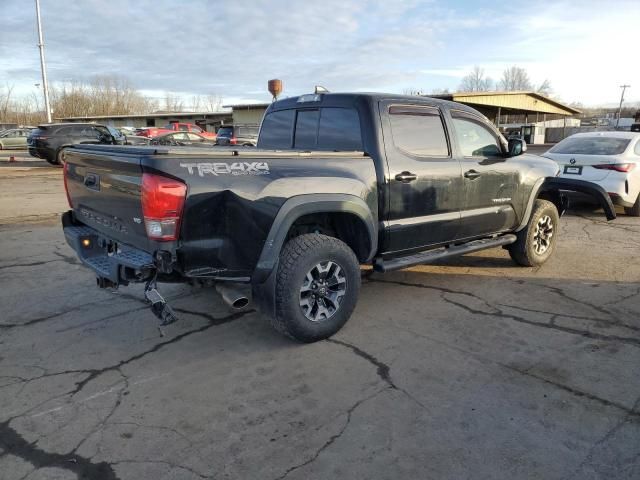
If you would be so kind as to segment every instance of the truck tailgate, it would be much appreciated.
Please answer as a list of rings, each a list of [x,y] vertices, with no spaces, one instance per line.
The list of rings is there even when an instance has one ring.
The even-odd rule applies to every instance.
[[[143,220],[141,197],[142,170],[139,149],[126,147],[112,150],[107,148],[93,150],[78,148],[67,149],[65,153],[65,176],[68,193],[75,217],[88,226],[117,241],[143,249],[148,251],[148,241]]]

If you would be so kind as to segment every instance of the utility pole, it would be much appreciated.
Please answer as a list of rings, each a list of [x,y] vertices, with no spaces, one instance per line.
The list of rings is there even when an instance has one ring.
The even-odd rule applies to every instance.
[[[41,23],[40,9],[40,5],[39,0],[35,0],[36,8],[37,19],[38,35],[39,41],[38,45],[40,53],[40,59],[42,76],[45,108],[48,123],[52,122],[51,116],[51,112],[47,79],[45,62],[44,47],[43,37]]]
[[[623,89],[622,90],[620,102],[618,112],[616,124],[616,130],[618,127],[621,114],[621,110],[624,99],[624,94],[627,88],[629,88],[632,86],[624,84],[626,85],[622,85],[619,87]]]

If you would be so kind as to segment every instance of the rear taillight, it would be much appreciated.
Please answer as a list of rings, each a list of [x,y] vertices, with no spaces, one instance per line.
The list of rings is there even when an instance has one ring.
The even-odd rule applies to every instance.
[[[235,145],[237,144],[237,138],[233,137],[231,138],[230,139],[230,144]]]
[[[636,165],[635,163],[622,163],[620,164],[607,164],[593,165],[593,168],[607,170],[612,170],[624,173],[628,173],[634,169]]]
[[[173,241],[178,239],[181,218],[186,194],[186,185],[182,182],[161,176],[144,173],[142,179],[142,186],[141,197],[144,220],[147,236],[151,239],[161,241]]]
[[[70,166],[69,162],[64,162],[63,167],[63,178],[65,191],[68,202],[70,208],[73,209],[73,206],[69,192],[68,185],[68,174]]]

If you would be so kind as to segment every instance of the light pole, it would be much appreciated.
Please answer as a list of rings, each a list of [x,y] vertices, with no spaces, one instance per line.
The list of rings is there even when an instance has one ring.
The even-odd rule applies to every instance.
[[[46,72],[43,37],[41,23],[40,9],[40,5],[39,0],[35,0],[36,8],[38,35],[39,41],[38,45],[40,53],[40,59],[42,76],[44,97],[45,109],[48,123],[52,123],[47,79]]]
[[[632,86],[624,84],[626,85],[622,85],[619,87],[623,89],[622,90],[620,102],[618,112],[616,124],[616,130],[618,127],[621,114],[621,110],[624,99],[624,94],[627,88],[629,88]]]

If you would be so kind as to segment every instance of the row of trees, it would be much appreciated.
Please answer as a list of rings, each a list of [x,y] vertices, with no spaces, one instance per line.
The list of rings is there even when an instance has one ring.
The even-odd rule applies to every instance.
[[[114,76],[99,76],[88,82],[72,82],[50,85],[49,92],[53,116],[58,118],[80,116],[117,115],[145,114],[159,111],[174,112],[185,110],[207,112],[219,110],[221,104],[221,98],[215,95],[196,95],[187,100],[173,93],[167,93],[161,99],[144,97],[126,78]],[[0,122],[32,125],[46,120],[41,92],[34,92],[30,95],[18,96],[14,95],[13,86],[0,87]]]
[[[501,79],[496,82],[491,78],[485,75],[484,69],[479,66],[474,66],[471,72],[463,77],[457,91],[462,92],[496,91],[494,90],[507,91],[535,91],[544,95],[549,96],[552,92],[551,86],[549,80],[544,80],[540,85],[534,85],[531,81],[527,72],[525,69],[517,66],[511,66],[503,71]],[[427,93],[424,89],[414,88],[404,88],[403,93],[407,95],[423,95]],[[431,94],[445,94],[450,93],[448,89],[440,89],[436,88],[431,90]]]
[[[458,88],[458,91],[467,92],[499,90],[504,91],[535,91],[544,95],[549,95],[551,92],[551,86],[549,81],[545,79],[540,85],[533,85],[526,70],[517,66],[511,66],[503,71],[501,79],[496,83],[489,77],[485,76],[485,70],[479,66],[474,66],[473,70],[463,78]]]

